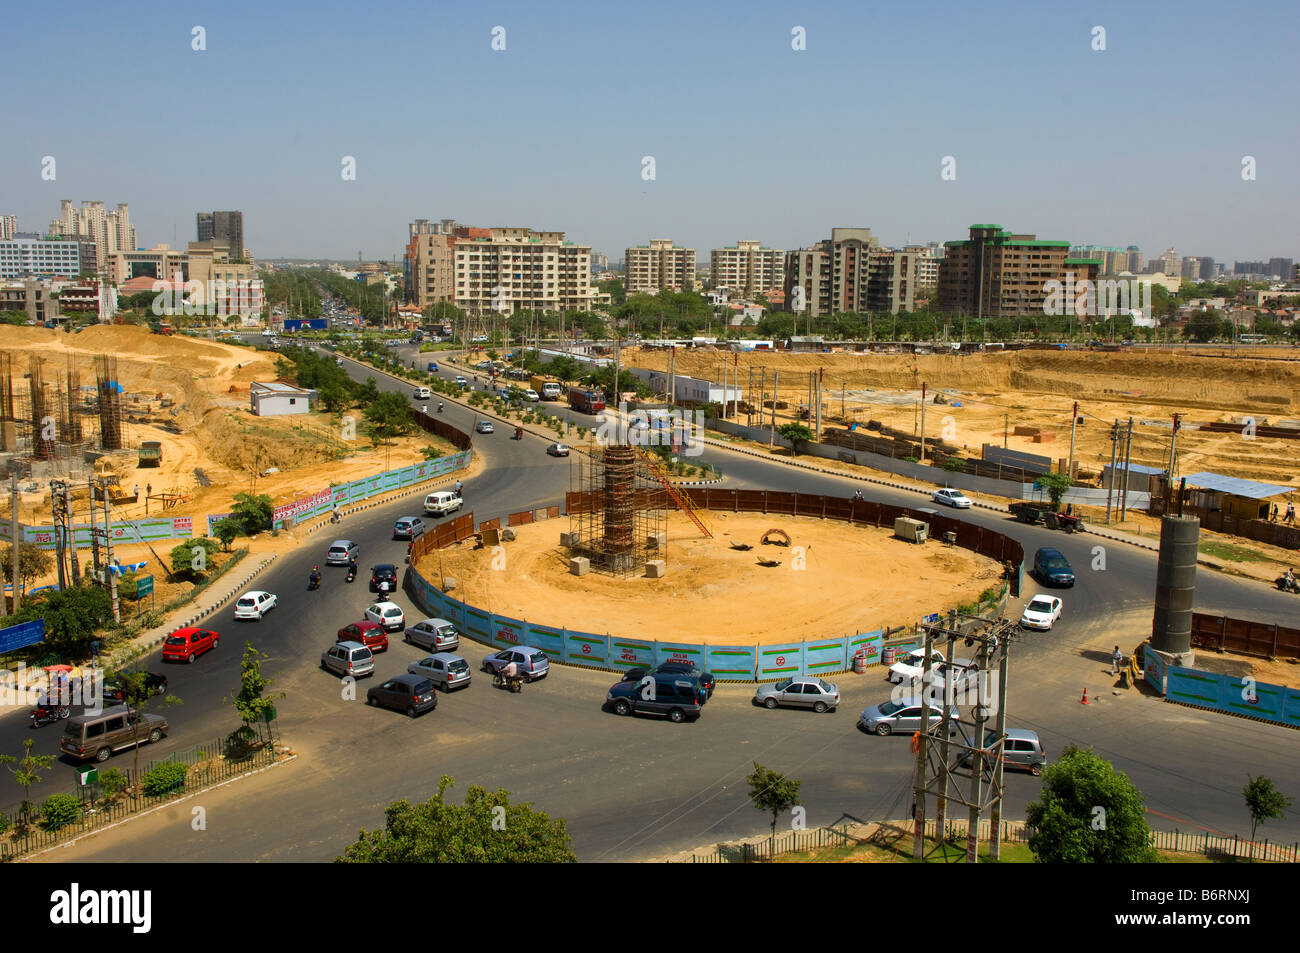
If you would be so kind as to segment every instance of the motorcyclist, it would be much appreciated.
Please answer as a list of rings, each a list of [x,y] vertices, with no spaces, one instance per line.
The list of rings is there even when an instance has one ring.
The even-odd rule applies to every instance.
[[[516,428],[515,435],[516,439],[522,439],[524,432],[524,430],[522,426]]]
[[[358,570],[358,566],[355,557],[350,557],[348,565],[348,574],[350,578],[355,578]]]
[[[511,660],[501,671],[501,676],[503,684],[507,686],[511,685],[511,683],[519,678],[517,663]]]
[[[318,587],[321,581],[321,577],[318,565],[314,565],[309,577],[311,586],[314,587]]]
[[[439,401],[437,410],[440,415],[443,411],[443,409],[444,405],[442,401]]]
[[[1292,591],[1296,591],[1300,586],[1292,568],[1288,568],[1283,578],[1283,588]]]

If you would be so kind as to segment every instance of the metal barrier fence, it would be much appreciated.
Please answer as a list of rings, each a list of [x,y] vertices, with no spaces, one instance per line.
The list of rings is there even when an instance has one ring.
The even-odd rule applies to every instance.
[[[1153,849],[1172,852],[1197,853],[1212,858],[1234,858],[1273,863],[1300,863],[1300,843],[1276,844],[1266,840],[1254,842],[1237,837],[1219,836],[1203,833],[1151,830],[1148,843]],[[869,843],[877,838],[857,836],[849,832],[849,825],[844,825],[788,833],[766,841],[748,844],[723,845],[708,854],[693,854],[687,863],[739,863],[769,861],[783,854]],[[1000,840],[1008,844],[1028,844],[1032,832],[1025,822],[1003,821],[1000,825]],[[970,825],[961,821],[945,821],[941,838],[949,843],[965,844]],[[907,842],[907,855],[910,856],[911,822],[900,821],[877,827],[877,834],[887,829]],[[991,820],[981,820],[976,828],[980,845],[987,845],[992,838]],[[925,837],[933,841],[941,839],[937,819],[928,819],[925,824]]]
[[[425,614],[453,622],[465,636],[497,648],[525,643],[541,650],[554,662],[611,671],[670,661],[688,661],[712,673],[721,681],[766,681],[793,675],[828,675],[851,671],[859,657],[869,666],[882,662],[885,633],[880,629],[840,637],[761,645],[666,642],[633,638],[615,634],[583,632],[494,613],[456,599],[415,571],[414,562],[428,553],[503,525],[502,516],[483,521],[476,530],[472,511],[423,534],[411,545],[411,567],[405,582],[407,593]],[[999,601],[1018,591],[1024,551],[1018,542],[997,532],[947,517],[889,505],[822,495],[698,488],[688,491],[696,505],[710,509],[771,512],[839,519],[852,523],[892,526],[895,516],[908,514],[928,520],[939,532],[954,531],[957,544],[1012,565],[1015,570],[998,593]],[[566,510],[574,513],[595,505],[593,494],[566,493]],[[506,515],[504,522],[511,526],[532,522],[538,509]],[[559,517],[559,507],[549,507],[547,517]],[[905,649],[920,643],[914,637],[900,646]]]
[[[251,751],[246,757],[235,760],[220,757],[226,750],[226,741],[222,739],[151,761],[141,769],[141,779],[157,766],[170,763],[187,764],[190,769],[181,785],[165,794],[151,795],[122,793],[111,802],[104,802],[103,781],[85,785],[75,785],[71,792],[78,798],[81,808],[77,818],[53,830],[44,829],[39,818],[23,823],[19,811],[3,812],[0,836],[0,862],[10,861],[21,855],[55,845],[65,840],[98,830],[152,807],[267,766],[275,761],[274,746],[269,744]],[[129,767],[119,768],[126,777],[129,787],[135,787],[133,770]],[[40,791],[46,800],[51,793]],[[119,767],[111,762],[102,767]]]

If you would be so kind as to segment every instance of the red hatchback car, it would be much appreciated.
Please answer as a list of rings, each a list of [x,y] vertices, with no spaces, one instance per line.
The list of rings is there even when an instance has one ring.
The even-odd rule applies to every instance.
[[[338,641],[352,641],[357,642],[371,649],[372,653],[388,650],[388,635],[382,626],[375,622],[367,620],[363,620],[346,626],[338,630],[337,637]]]
[[[211,649],[217,648],[219,644],[219,634],[214,631],[191,627],[179,629],[166,638],[162,653],[162,659],[166,661],[186,661],[192,663],[196,657]]]

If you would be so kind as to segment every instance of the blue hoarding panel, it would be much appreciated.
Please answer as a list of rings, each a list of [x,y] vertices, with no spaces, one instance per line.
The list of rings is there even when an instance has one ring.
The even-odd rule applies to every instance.
[[[864,651],[868,665],[880,664],[883,645],[883,633],[881,629],[856,635],[847,640],[847,654],[850,660],[854,658],[859,650]]]
[[[802,674],[817,675],[844,671],[852,664],[846,660],[846,639],[839,639],[804,642],[804,668]]]
[[[611,636],[609,640],[609,654],[610,664],[617,668],[650,667],[655,663],[654,649],[656,644],[652,641]]]
[[[525,623],[526,643],[541,650],[551,659],[557,660],[561,658],[563,647],[563,629],[532,623]]]
[[[790,643],[785,645],[766,645],[757,647],[757,676],[760,681],[778,679],[802,673],[803,656],[801,643]]]
[[[702,645],[671,642],[658,642],[655,652],[655,663],[660,664],[666,662],[679,662],[688,663],[702,669],[704,666],[706,647]]]
[[[753,646],[719,646],[709,645],[706,651],[706,670],[714,674],[717,679],[728,680],[753,680],[756,666],[756,654]]]
[[[564,635],[564,643],[561,660],[570,664],[591,665],[605,668],[608,664],[608,636],[577,632],[565,630]]]

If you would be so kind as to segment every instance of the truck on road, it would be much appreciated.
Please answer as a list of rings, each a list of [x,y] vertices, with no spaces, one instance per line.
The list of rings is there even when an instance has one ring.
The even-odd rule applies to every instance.
[[[575,386],[568,390],[568,402],[574,410],[584,413],[593,414],[604,410],[605,405],[603,392],[598,389],[593,389]]]
[[[530,387],[539,394],[543,400],[558,400],[562,396],[563,390],[559,381],[547,378],[542,375],[532,375],[530,379]]]

